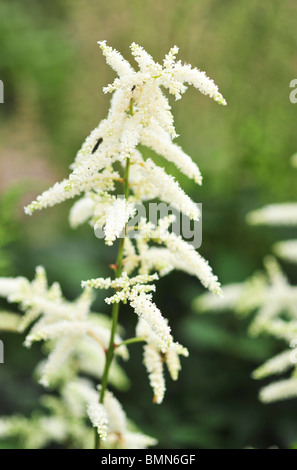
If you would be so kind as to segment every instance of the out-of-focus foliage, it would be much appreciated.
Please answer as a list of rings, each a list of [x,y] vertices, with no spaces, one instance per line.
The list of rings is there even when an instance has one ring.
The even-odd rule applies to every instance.
[[[291,171],[288,158],[296,149],[296,106],[289,102],[289,82],[297,76],[296,2],[230,0],[226,1],[166,0],[161,1],[112,0],[108,2],[68,0],[2,0],[0,4],[0,79],[4,81],[5,103],[0,105],[0,191],[25,178],[31,180],[30,191],[37,193],[62,177],[84,137],[106,114],[109,99],[100,90],[113,78],[98,50],[97,41],[103,38],[127,56],[129,44],[135,40],[160,60],[174,43],[180,47],[180,58],[197,66],[214,76],[229,105],[223,109],[188,90],[182,105],[173,102],[177,131],[183,137],[177,140],[198,163],[204,177],[204,185],[199,190],[185,177],[180,183],[195,201],[203,203],[203,241],[200,253],[208,259],[223,283],[241,281],[261,266],[263,256],[268,252],[271,242],[292,236],[290,229],[252,229],[244,224],[245,213],[271,201],[294,200],[296,195],[295,174]],[[247,338],[245,320],[241,323],[230,314],[219,318],[195,316],[187,308],[200,291],[198,283],[177,273],[160,282],[156,300],[175,328],[177,341],[189,346],[190,356],[185,362],[179,383],[173,385],[162,408],[150,404],[150,391],[141,366],[141,346],[133,346],[139,353],[127,369],[133,386],[130,393],[119,397],[128,413],[146,433],[156,435],[161,447],[212,448],[278,445],[285,448],[297,440],[297,424],[292,410],[297,405],[286,403],[265,406],[258,402],[258,386],[249,375],[263,361],[279,351],[279,345],[270,338],[253,339]],[[23,234],[13,248],[14,272],[31,278],[36,265],[45,265],[51,280],[58,280],[65,288],[65,294],[71,298],[79,294],[80,279],[109,275],[108,265],[114,261],[115,253],[105,249],[87,227],[71,233],[66,220],[66,206],[30,218],[18,217]],[[8,333],[0,337],[5,343],[5,364],[1,365],[0,414],[25,413],[29,416],[42,390],[30,383],[30,372],[40,357],[38,346],[24,352],[19,338]],[[128,330],[130,317],[128,309],[120,318]],[[288,266],[290,280],[297,282],[296,272]],[[103,298],[99,294],[96,307],[101,310]]]
[[[13,269],[12,250],[11,245],[19,239],[22,229],[18,226],[17,217],[20,195],[21,191],[16,188],[13,188],[6,192],[1,196],[0,203],[0,275],[5,276],[15,270]]]
[[[297,290],[296,285],[291,285],[287,277],[276,260],[271,256],[266,258],[265,262],[267,274],[257,273],[242,283],[237,283],[225,286],[224,291],[225,297],[219,301],[208,295],[203,295],[196,299],[194,306],[198,311],[217,311],[232,310],[239,315],[244,316],[254,313],[254,317],[249,328],[249,332],[252,336],[256,336],[264,332],[284,341],[286,345],[286,350],[270,359],[254,371],[253,378],[260,379],[292,371],[289,377],[269,384],[260,390],[260,399],[267,403],[297,397],[296,363],[295,350],[291,349],[296,347],[297,317]],[[274,226],[290,226],[296,229],[297,223],[297,204],[291,202],[282,204],[271,204],[248,214],[247,219],[250,224]],[[292,263],[296,263],[297,239],[279,242],[274,245],[274,251],[281,258]],[[296,167],[296,153],[291,160]]]
[[[296,363],[297,299],[297,290],[296,285],[292,285],[274,257],[268,255],[265,260],[266,273],[258,272],[244,282],[231,284],[224,286],[224,299],[216,299],[207,293],[195,299],[193,306],[196,311],[201,313],[208,312],[217,312],[232,311],[243,318],[249,315],[253,316],[248,332],[253,338],[264,333],[281,340],[285,345],[285,350],[273,357],[268,359],[253,372],[252,377],[256,379],[265,379],[271,376],[287,375],[281,379],[271,382],[260,390],[259,398],[264,403],[268,403],[295,398],[297,394]],[[290,226],[296,229],[297,223],[297,204],[291,202],[280,204],[271,204],[263,208],[253,211],[247,215],[247,221],[252,224],[274,226]],[[276,243],[273,248],[275,253],[281,258],[292,263],[296,263],[296,253],[297,239],[289,240]],[[291,160],[296,167],[296,153]]]

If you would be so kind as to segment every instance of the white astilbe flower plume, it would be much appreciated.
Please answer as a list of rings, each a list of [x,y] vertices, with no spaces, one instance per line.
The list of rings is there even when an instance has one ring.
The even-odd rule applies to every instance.
[[[63,297],[60,288],[57,283],[48,288],[45,270],[39,266],[36,271],[36,278],[30,283],[26,278],[0,278],[0,295],[7,298],[11,302],[19,302],[21,309],[25,312],[18,322],[18,326],[21,331],[25,328],[31,327],[26,336],[25,345],[29,348],[33,342],[40,341],[49,342],[50,346],[49,356],[40,369],[40,383],[45,386],[49,386],[59,375],[59,370],[79,352],[91,347],[95,348],[96,352],[93,352],[97,362],[100,355],[108,346],[110,334],[109,321],[101,315],[92,315],[90,309],[93,299],[92,289],[87,288],[75,302],[67,302]],[[116,353],[127,360],[127,349],[123,346],[117,349]],[[116,334],[116,340],[119,344],[122,340],[120,336]],[[104,354],[102,360],[101,372],[103,372]],[[75,361],[76,365],[79,368],[79,361]],[[114,382],[117,383],[117,377]]]
[[[171,330],[166,321],[162,315],[160,311],[152,301],[150,294],[140,293],[141,294],[132,295],[130,299],[130,304],[134,310],[137,315],[141,318],[150,326],[152,330],[156,335],[159,340],[159,346],[162,352],[166,352],[171,345],[173,340],[172,341]]]
[[[99,403],[99,393],[92,388],[92,384],[85,380],[77,380],[72,383],[69,386],[71,389],[72,394],[78,395],[85,404],[87,414],[92,424],[97,430],[98,434],[103,441],[105,441],[107,437],[108,431],[108,415],[104,405]]]
[[[117,289],[117,293],[113,296],[104,300],[109,304],[113,303],[130,301],[129,302],[136,314],[144,320],[151,328],[158,340],[160,349],[164,352],[169,348],[172,342],[171,330],[166,320],[162,315],[160,311],[152,301],[152,295],[147,292],[155,289],[155,286],[146,283],[152,282],[154,280],[158,279],[158,275],[139,275],[128,279],[128,275],[124,272],[121,277],[113,280],[109,278],[100,278],[82,282],[82,287],[90,287],[107,289],[111,287]]]
[[[166,352],[162,351],[158,337],[150,325],[141,318],[140,318],[137,325],[136,332],[136,336],[142,338],[146,343],[144,347],[144,364],[148,373],[151,386],[154,392],[154,403],[160,404],[163,400],[166,388],[164,373],[164,364],[166,363],[170,375],[173,380],[177,380],[181,367],[179,356],[180,355],[187,357],[189,353],[188,350],[178,343],[172,342],[169,348],[167,348]]]
[[[297,389],[295,376],[296,372],[296,355],[292,347],[296,348],[297,326],[297,287],[291,285],[274,258],[266,257],[265,264],[267,276],[257,274],[243,283],[223,287],[225,296],[220,305],[209,294],[205,294],[196,300],[194,304],[198,311],[204,312],[210,310],[216,311],[227,310],[233,310],[240,315],[252,314],[256,310],[253,320],[249,328],[250,334],[255,336],[263,332],[267,333],[286,342],[287,346],[285,351],[267,361],[255,370],[252,376],[256,379],[261,379],[271,375],[283,373],[290,369],[294,369],[290,379],[273,383],[260,390],[260,399],[265,402],[283,400],[297,396]],[[280,319],[284,314],[286,320]]]
[[[122,436],[121,440],[122,448],[127,449],[145,449],[149,447],[154,446],[158,443],[157,440],[151,437],[146,435],[139,432],[134,432],[126,431],[124,435]]]
[[[170,175],[164,172],[164,169],[156,165],[151,159],[147,159],[145,162],[141,159],[140,163],[132,165],[130,172],[130,181],[137,199],[142,200],[158,198],[162,200],[186,215],[193,220],[199,220],[200,212],[198,206],[185,193],[180,187],[177,181]]]
[[[108,418],[105,407],[103,405],[99,404],[97,400],[96,401],[89,403],[87,407],[87,413],[94,427],[96,428],[99,435],[102,440],[105,441],[107,437],[107,430]]]
[[[163,400],[165,392],[165,380],[163,372],[163,362],[162,358],[156,349],[148,344],[144,346],[144,363],[149,375],[150,384],[154,391],[154,403],[160,404]]]
[[[186,242],[179,236],[174,233],[170,233],[168,228],[174,220],[174,215],[160,220],[158,226],[148,223],[143,218],[140,222],[138,228],[140,241],[137,245],[139,253],[138,260],[141,272],[146,273],[152,270],[158,270],[161,275],[167,274],[173,269],[179,269],[197,277],[205,287],[218,295],[223,294],[218,279],[213,273],[211,268],[206,260],[195,250],[193,246]],[[150,248],[147,243],[152,239],[157,243],[165,245],[167,249],[162,249]],[[135,255],[133,253],[134,263],[136,263]],[[129,262],[129,255],[127,259]]]
[[[198,184],[202,185],[202,177],[199,169],[190,157],[177,145],[173,143],[169,134],[157,123],[153,119],[150,127],[145,128],[141,136],[140,143],[145,146],[152,148],[157,153],[164,157],[168,161],[175,164],[180,171]]]
[[[213,275],[212,270],[207,261],[195,250],[193,246],[185,242],[181,237],[172,233],[163,239],[163,243],[165,243],[171,253],[175,255],[177,268],[185,271],[199,278],[202,284],[211,291],[219,295],[222,294],[221,288],[217,276]]]
[[[118,356],[125,360],[129,358],[127,346],[132,342],[144,341],[144,361],[154,393],[154,403],[162,403],[165,391],[164,366],[166,366],[172,379],[177,380],[181,368],[180,355],[187,356],[189,351],[173,340],[170,324],[153,301],[152,293],[156,290],[154,282],[174,269],[179,269],[197,277],[206,288],[217,294],[221,294],[220,284],[206,260],[178,235],[169,231],[174,218],[170,216],[161,218],[155,225],[145,218],[138,221],[135,209],[140,206],[145,209],[144,201],[159,199],[169,212],[175,209],[188,219],[197,221],[201,215],[198,206],[183,190],[176,179],[151,159],[141,154],[141,146],[145,146],[176,166],[178,170],[198,184],[202,184],[202,176],[196,163],[173,140],[177,137],[170,105],[164,89],[179,100],[190,84],[219,104],[227,104],[216,85],[204,72],[176,60],[177,45],[170,49],[161,64],[157,62],[139,45],[132,43],[130,49],[136,64],[135,68],[103,40],[99,45],[108,63],[118,75],[114,82],[103,88],[104,93],[113,93],[108,114],[88,136],[75,157],[69,176],[41,194],[24,209],[30,216],[37,210],[50,207],[72,198],[77,198],[69,212],[69,222],[73,229],[87,222],[93,229],[97,238],[104,238],[106,245],[112,245],[120,238],[116,262],[110,265],[115,277],[98,278],[82,281],[83,292],[75,301],[69,302],[64,298],[59,284],[48,285],[45,270],[39,267],[32,283],[23,277],[0,279],[0,295],[18,304],[25,315],[13,317],[0,316],[0,328],[26,330],[25,346],[29,347],[35,342],[43,340],[48,357],[37,366],[37,373],[40,383],[46,387],[57,387],[61,394],[61,399],[47,400],[55,416],[58,433],[54,437],[60,442],[81,442],[87,447],[90,423],[96,432],[96,448],[141,449],[153,445],[157,442],[131,427],[119,402],[108,389],[109,384],[124,388],[130,382],[117,361]],[[137,315],[137,337],[122,340],[124,331],[118,325],[119,303],[128,303]],[[53,429],[55,422],[42,418],[25,433],[26,419],[20,425],[21,433],[33,442],[34,432],[36,447],[49,443],[49,433],[44,431],[37,435],[43,425]],[[112,294],[105,298],[105,303],[112,306],[111,318],[91,312],[93,289],[113,289]],[[102,385],[96,390],[91,382],[80,376],[102,379]],[[20,421],[16,420],[16,425],[11,428],[5,422],[3,433],[12,434]],[[86,414],[90,421],[88,429],[85,419]],[[67,423],[68,415],[71,425]]]
[[[297,226],[297,203],[285,203],[283,204],[276,204],[270,205],[252,212],[248,214],[247,219],[249,223],[254,224],[262,225],[287,226]]]
[[[130,157],[139,143],[148,146],[173,163],[185,174],[200,184],[202,180],[201,175],[195,163],[172,140],[176,135],[169,103],[160,87],[166,87],[178,100],[187,88],[184,83],[192,85],[221,104],[226,104],[216,85],[204,73],[190,66],[175,61],[175,56],[178,50],[176,46],[166,55],[163,65],[154,62],[151,56],[142,48],[134,43],[131,46],[131,51],[139,66],[140,70],[136,72],[120,53],[108,46],[104,41],[98,42],[108,63],[116,72],[119,76],[113,83],[104,89],[105,92],[114,92],[108,117],[99,124],[87,138],[77,155],[69,178],[55,185],[40,196],[25,209],[29,215],[36,210],[51,206],[84,193],[92,192],[99,194],[104,191],[114,191],[114,180],[118,180],[118,174],[112,168],[113,163]],[[82,206],[78,206],[71,215],[71,223],[75,225],[82,220]],[[86,208],[89,212],[90,205]]]
[[[274,253],[279,257],[285,260],[293,263],[297,263],[297,240],[285,240],[287,241],[279,242],[274,244],[273,249]]]
[[[132,431],[130,428],[130,423],[127,419],[126,415],[120,403],[110,391],[107,391],[104,399],[104,405],[108,419],[108,429],[107,440],[102,447],[111,448],[134,449],[144,449],[154,445],[158,442],[156,440],[139,432]]]
[[[95,199],[90,196],[86,195],[80,199],[73,205],[69,215],[69,221],[72,228],[76,228],[80,225],[86,222],[93,216],[95,204]]]
[[[99,395],[90,382],[84,379],[76,379],[68,382],[62,389],[59,396],[43,395],[41,399],[42,411],[35,412],[29,419],[19,415],[0,418],[0,438],[19,438],[21,447],[27,449],[42,448],[49,444],[56,442],[64,448],[73,448],[88,449],[92,446],[93,436],[85,418],[87,413],[89,420],[101,439],[101,448],[141,449],[145,449],[156,444],[156,440],[135,430],[135,424],[132,431],[131,422],[127,420],[126,416],[119,402],[111,393],[107,392],[104,404],[99,404]]]
[[[105,227],[104,226],[105,240],[106,244],[112,245],[116,238],[120,236],[126,225],[128,221],[135,213],[135,209],[133,205],[122,198],[117,198],[107,211]]]
[[[280,374],[293,367],[292,358],[292,351],[288,350],[283,352],[280,354],[272,358],[267,361],[261,366],[253,372],[253,377],[257,379],[261,379],[274,374]]]
[[[262,388],[260,392],[260,398],[262,402],[268,403],[276,401],[289,399],[297,397],[297,378],[290,378],[290,379],[278,381],[271,384],[267,386]]]
[[[108,418],[108,424],[109,432],[117,434],[123,434],[127,427],[127,420],[126,415],[123,409],[121,404],[119,402],[110,391],[107,391],[104,398],[104,406],[106,410]]]
[[[260,390],[260,399],[267,403],[297,397],[297,381],[296,377],[297,369],[296,339],[297,335],[297,287],[291,284],[274,257],[268,256],[265,261],[266,274],[257,273],[245,282],[224,287],[225,298],[219,303],[207,293],[195,300],[194,305],[197,311],[210,311],[233,310],[240,315],[255,314],[249,329],[250,335],[258,335],[263,332],[281,340],[287,344],[283,352],[268,360],[253,372],[253,378],[260,379],[273,375],[279,375],[291,370],[290,378],[273,382]],[[248,214],[247,219],[250,224],[261,225],[286,226],[291,227],[297,225],[297,203],[272,204],[261,209],[256,210]],[[273,250],[276,255],[285,260],[295,263],[297,262],[297,240],[287,240],[273,244]],[[296,154],[292,158],[292,164],[296,167]]]
[[[206,312],[218,312],[230,310],[235,310],[237,311],[240,306],[240,302],[244,294],[245,286],[240,283],[233,283],[235,284],[224,285],[224,294],[223,298],[215,296],[209,293],[206,293],[195,299],[193,303],[194,307],[197,311],[201,313]]]

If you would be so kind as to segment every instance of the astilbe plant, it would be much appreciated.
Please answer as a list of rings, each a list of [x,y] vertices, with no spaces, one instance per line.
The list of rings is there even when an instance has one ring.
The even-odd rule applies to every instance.
[[[24,344],[29,347],[33,342],[44,341],[49,355],[46,361],[38,366],[39,381],[45,386],[58,386],[61,396],[60,400],[46,395],[43,400],[45,407],[53,412],[51,416],[37,416],[29,423],[23,418],[17,417],[2,419],[0,426],[1,435],[21,435],[26,446],[44,446],[49,440],[68,441],[77,446],[90,447],[90,434],[85,421],[86,414],[95,428],[96,448],[144,448],[155,444],[155,440],[138,432],[127,419],[122,407],[109,389],[109,384],[119,387],[125,385],[128,379],[117,361],[118,357],[128,359],[127,345],[140,341],[144,342],[144,362],[153,391],[154,403],[160,404],[164,398],[165,386],[163,370],[166,365],[173,380],[177,380],[181,365],[179,356],[188,356],[188,350],[174,341],[169,324],[152,300],[156,280],[176,268],[196,276],[206,288],[217,294],[221,293],[220,285],[207,262],[192,246],[170,230],[173,216],[164,217],[155,225],[143,217],[137,224],[137,238],[130,239],[127,225],[135,213],[136,204],[155,198],[165,201],[193,220],[199,220],[198,206],[187,196],[173,177],[150,159],[145,159],[138,148],[139,144],[148,147],[176,165],[179,170],[200,185],[202,181],[201,173],[192,159],[172,140],[177,137],[169,104],[161,88],[167,89],[176,99],[180,99],[188,83],[221,104],[226,104],[216,85],[204,73],[175,59],[178,50],[176,46],[169,51],[162,64],[156,63],[146,51],[135,43],[131,44],[131,51],[139,66],[138,72],[115,50],[103,41],[99,43],[107,62],[118,73],[118,78],[104,89],[104,93],[113,93],[109,114],[89,135],[75,158],[69,177],[43,193],[25,209],[27,214],[79,196],[70,212],[70,221],[72,228],[88,221],[95,230],[103,230],[106,245],[112,245],[118,239],[118,252],[116,262],[111,266],[115,276],[82,281],[83,293],[75,302],[68,302],[63,298],[59,284],[48,285],[43,267],[37,268],[36,278],[31,282],[24,278],[0,278],[0,294],[12,302],[18,302],[25,316],[2,317],[2,327],[10,323],[20,331],[28,330]],[[136,314],[137,322],[135,337],[124,340],[118,322],[120,303],[129,303]],[[104,300],[112,305],[111,318],[91,312],[94,289],[114,289],[114,294]],[[102,381],[97,389],[81,375]],[[119,182],[124,187],[119,198],[116,190]],[[31,437],[37,434],[37,443]]]
[[[199,312],[213,311],[213,312],[230,310],[236,312],[239,316],[254,315],[249,328],[249,334],[254,337],[262,333],[270,335],[285,342],[285,351],[268,360],[253,372],[253,378],[261,379],[274,375],[280,375],[290,371],[290,377],[273,382],[260,390],[260,400],[266,403],[297,397],[297,358],[296,354],[297,338],[297,286],[291,284],[274,256],[270,255],[264,259],[265,272],[258,272],[242,283],[231,284],[224,286],[224,298],[219,301],[205,293],[194,301],[195,309]],[[247,217],[248,222],[253,225],[263,225],[283,227],[297,227],[297,202],[289,202],[288,203],[272,204],[249,213]],[[297,239],[276,242],[273,247],[274,254],[283,260],[293,263],[297,263]],[[292,164],[297,167],[297,154],[292,157]]]

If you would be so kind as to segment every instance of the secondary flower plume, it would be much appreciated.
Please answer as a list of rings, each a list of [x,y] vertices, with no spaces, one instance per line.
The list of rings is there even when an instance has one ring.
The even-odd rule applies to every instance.
[[[283,352],[269,359],[254,371],[253,378],[260,379],[291,372],[291,375],[287,378],[275,381],[263,387],[260,391],[260,399],[264,402],[273,402],[297,397],[297,381],[296,377],[297,369],[296,341],[297,329],[297,287],[291,284],[277,261],[274,257],[270,256],[265,258],[266,273],[257,273],[243,283],[224,286],[224,299],[218,300],[208,294],[201,295],[195,302],[198,311],[214,311],[233,310],[241,316],[253,315],[253,320],[249,328],[249,333],[254,336],[265,333],[283,341],[286,348]],[[297,202],[286,202],[288,203],[272,204],[249,213],[247,219],[251,224],[258,225],[297,227]],[[274,244],[273,251],[278,257],[292,263],[297,263],[297,239],[280,241]],[[296,154],[292,159],[292,163],[296,168]]]

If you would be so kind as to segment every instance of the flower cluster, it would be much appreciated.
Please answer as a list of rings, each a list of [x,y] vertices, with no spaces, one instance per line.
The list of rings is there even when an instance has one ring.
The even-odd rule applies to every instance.
[[[278,375],[293,368],[292,378],[273,383],[261,389],[260,394],[260,399],[265,402],[275,401],[297,396],[297,389],[295,375],[297,371],[297,363],[294,350],[297,344],[296,340],[297,334],[297,287],[290,284],[275,259],[271,257],[265,261],[267,275],[258,273],[243,283],[224,286],[224,298],[218,302],[208,294],[203,295],[195,301],[195,309],[199,312],[214,311],[233,311],[240,316],[255,315],[249,327],[249,335],[256,336],[262,333],[271,335],[283,341],[286,347],[285,351],[271,359],[254,371],[253,378],[261,379],[274,374]]]
[[[83,379],[79,379],[68,384],[68,392],[71,400],[82,402],[83,407],[87,406],[87,413],[93,425],[97,430],[103,442],[102,448],[107,448],[142,449],[156,444],[156,440],[139,432],[135,432],[131,430],[131,425],[128,421],[125,413],[121,405],[111,392],[107,391],[105,395],[103,404],[99,404],[99,398],[100,386],[98,390],[94,390],[91,383]]]
[[[170,376],[173,380],[177,380],[181,366],[179,358],[180,355],[187,357],[189,353],[187,349],[182,346],[178,343],[172,342],[165,352],[160,347],[160,342],[157,335],[147,322],[140,318],[137,325],[136,332],[136,337],[143,338],[146,343],[144,347],[144,363],[149,375],[150,383],[154,393],[154,403],[160,404],[163,400],[166,388],[164,374],[164,364],[166,363]]]
[[[103,405],[98,404],[98,392],[92,388],[92,383],[85,379],[74,379],[63,385],[59,398],[53,395],[42,395],[40,400],[41,408],[28,418],[18,415],[7,418],[0,418],[0,437],[12,437],[18,440],[21,448],[30,449],[42,448],[50,444],[55,443],[67,448],[70,443],[70,447],[88,449],[92,440],[92,432],[85,419],[86,413],[103,438],[102,448],[133,449],[143,449],[156,444],[156,440],[136,430],[135,425],[128,421],[121,406],[112,393],[108,391]]]
[[[101,42],[100,46],[108,63],[119,75],[112,85],[105,88],[105,92],[114,92],[108,117],[99,124],[87,138],[77,155],[69,178],[55,185],[40,196],[25,209],[29,215],[37,210],[48,207],[79,195],[84,195],[74,206],[70,214],[70,220],[73,227],[88,220],[97,228],[105,226],[106,241],[109,245],[120,235],[126,220],[133,215],[133,203],[147,199],[159,198],[179,209],[195,221],[199,218],[199,212],[196,206],[180,187],[176,180],[150,159],[145,160],[137,148],[138,143],[146,146],[176,165],[179,170],[199,184],[203,181],[199,169],[189,156],[172,140],[176,135],[173,124],[173,119],[168,101],[160,87],[165,87],[178,100],[187,89],[185,82],[192,85],[221,104],[226,104],[217,87],[203,72],[174,60],[178,50],[175,46],[165,58],[163,66],[153,61],[152,57],[138,45],[132,43],[131,50],[133,55],[138,63],[140,70],[136,72],[119,53]],[[112,166],[117,160],[123,163],[129,158],[130,168],[130,188],[131,196],[127,198],[125,211],[122,207],[124,202],[116,202],[111,194],[115,189],[115,182],[121,179]]]
[[[135,313],[147,323],[155,334],[160,350],[165,353],[172,344],[173,341],[167,321],[162,315],[160,311],[152,301],[152,296],[148,292],[155,290],[155,286],[146,283],[158,279],[158,275],[139,275],[131,278],[124,272],[122,276],[113,280],[100,278],[82,282],[82,287],[107,288],[113,287],[117,292],[111,297],[105,299],[107,304],[123,302],[129,302]]]
[[[213,292],[219,295],[222,293],[217,276],[213,275],[212,271],[207,261],[195,250],[193,246],[185,241],[179,236],[169,230],[170,225],[174,222],[175,218],[173,215],[160,220],[157,226],[141,218],[138,228],[139,235],[136,241],[136,248],[130,243],[126,252],[124,269],[130,273],[137,267],[140,273],[146,274],[152,271],[158,271],[160,275],[166,274],[174,269],[182,270],[198,278],[204,286]],[[151,241],[158,245],[163,245],[163,247],[151,246]]]
[[[25,346],[30,347],[35,341],[45,341],[48,354],[47,360],[38,366],[40,381],[44,386],[52,386],[76,376],[79,372],[88,374],[98,379],[102,377],[103,372],[105,352],[107,348],[110,334],[110,321],[107,316],[91,312],[90,308],[93,300],[93,295],[91,289],[85,289],[81,296],[73,302],[69,302],[64,299],[59,284],[55,283],[49,288],[44,268],[38,267],[36,271],[36,277],[31,283],[25,278],[0,278],[0,296],[5,297],[9,302],[18,303],[25,315],[9,315],[5,322],[5,316],[0,317],[0,328],[8,329],[9,324],[14,326],[14,331],[22,332],[30,327],[25,339]],[[118,387],[125,386],[128,380],[122,368],[114,361],[110,376],[111,382]],[[128,359],[128,349],[124,346],[117,348],[116,354],[124,359]],[[123,341],[118,333],[115,340],[119,343]]]
[[[209,264],[192,246],[169,230],[174,218],[166,216],[155,225],[144,218],[133,227],[137,233],[136,239],[129,238],[129,222],[134,217],[137,203],[157,198],[172,206],[193,220],[198,220],[200,215],[198,207],[179,185],[178,181],[150,158],[146,159],[140,152],[139,145],[148,147],[168,161],[174,163],[179,170],[199,185],[203,181],[197,164],[172,140],[177,137],[170,105],[163,91],[164,87],[177,101],[190,85],[220,104],[226,104],[216,85],[204,72],[176,60],[177,46],[173,47],[165,57],[162,65],[158,63],[141,47],[133,42],[131,52],[139,67],[136,71],[120,54],[102,41],[99,45],[108,63],[118,75],[114,82],[103,89],[104,93],[113,93],[109,114],[88,136],[77,154],[68,178],[44,192],[24,210],[31,215],[34,211],[53,206],[68,199],[79,197],[70,210],[69,220],[73,228],[87,222],[96,230],[103,230],[106,245],[112,245],[120,238],[116,263],[112,266],[116,278],[101,278],[82,281],[84,292],[75,302],[70,303],[63,299],[58,283],[48,288],[44,271],[39,267],[35,281],[31,283],[23,278],[0,280],[0,295],[7,297],[9,301],[18,302],[25,313],[19,324],[21,330],[31,327],[25,341],[27,347],[36,341],[45,341],[49,352],[48,359],[41,369],[41,382],[46,386],[58,380],[63,384],[62,401],[74,399],[73,410],[84,402],[84,409],[97,433],[96,447],[144,448],[156,442],[152,439],[130,430],[123,409],[109,390],[109,384],[122,385],[126,378],[116,361],[117,356],[127,359],[127,343],[144,341],[144,362],[154,394],[154,403],[161,403],[165,394],[164,365],[166,364],[172,379],[177,379],[181,366],[179,356],[188,356],[188,351],[173,339],[169,323],[152,300],[156,280],[174,269],[180,269],[197,277],[206,288],[217,294],[221,294],[220,285]],[[135,337],[123,341],[118,333],[119,303],[129,303],[138,318]],[[112,319],[90,312],[94,289],[114,289],[114,294],[105,299],[107,304],[112,304]],[[76,376],[80,373],[103,378],[98,391]],[[123,190],[119,197],[118,188],[122,184]],[[63,437],[68,429],[64,422]]]

